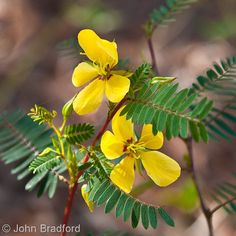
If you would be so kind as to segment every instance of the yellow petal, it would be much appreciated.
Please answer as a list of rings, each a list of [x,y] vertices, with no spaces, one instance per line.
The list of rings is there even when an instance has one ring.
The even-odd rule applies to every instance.
[[[106,85],[105,92],[108,99],[110,101],[114,103],[120,102],[122,100],[129,90],[130,84],[130,80],[126,77],[118,75],[113,75],[106,81]]]
[[[106,40],[102,39],[92,30],[88,29],[84,29],[79,32],[78,36],[78,40],[80,45],[89,59],[96,63],[101,65],[104,67],[108,65],[112,68],[118,63],[118,59],[117,46],[115,42],[110,42]]]
[[[91,65],[85,62],[83,62],[79,64],[78,65],[74,70],[72,77],[72,82],[75,87],[79,87],[93,79],[97,77],[98,75],[97,69]]]
[[[73,105],[74,111],[79,115],[84,115],[95,111],[100,105],[102,101],[104,94],[105,85],[104,81],[97,79],[96,79],[87,86],[78,94],[74,100]]]
[[[131,190],[133,185],[135,176],[134,173],[134,158],[127,156],[121,162],[115,166],[110,175],[110,177],[113,183],[114,183],[125,192],[129,194]]]
[[[123,107],[119,109],[114,117],[113,116],[112,123],[112,129],[114,134],[119,137],[125,142],[128,140],[133,139],[133,140],[137,139],[135,137],[133,123],[129,120],[126,119],[126,116],[120,116],[120,114],[124,107]]]
[[[121,139],[113,134],[109,131],[106,131],[103,135],[101,141],[101,149],[105,156],[109,159],[114,159],[119,157],[123,155],[124,153],[123,148],[124,150],[124,144]]]
[[[152,180],[158,185],[162,187],[166,186],[172,183],[177,180],[177,179],[180,175],[181,171],[181,169],[179,165],[176,161],[164,154],[160,152],[156,151],[152,151],[150,152],[143,152],[141,155],[141,160],[144,167],[147,173]]]
[[[154,149],[158,149],[162,147],[164,139],[163,134],[162,132],[158,132],[157,135],[153,135],[152,129],[152,125],[150,124],[146,125],[144,125],[142,131],[141,135],[140,142],[144,142],[144,146],[147,148]]]
[[[94,202],[90,201],[89,198],[89,192],[86,192],[87,184],[83,184],[81,188],[81,194],[90,211],[91,212],[93,212],[94,208]]]

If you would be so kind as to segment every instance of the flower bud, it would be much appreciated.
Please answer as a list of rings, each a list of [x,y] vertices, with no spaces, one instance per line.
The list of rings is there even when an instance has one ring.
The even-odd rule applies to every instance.
[[[81,188],[81,192],[82,196],[90,211],[91,212],[93,212],[94,208],[94,202],[90,201],[89,198],[89,192],[87,190],[87,184],[83,184]]]
[[[74,97],[71,99],[63,106],[62,111],[62,115],[66,118],[70,116],[73,110],[73,101],[75,97]]]

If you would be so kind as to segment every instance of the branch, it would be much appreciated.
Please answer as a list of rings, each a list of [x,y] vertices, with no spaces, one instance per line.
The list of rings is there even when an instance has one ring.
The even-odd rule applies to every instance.
[[[68,193],[68,197],[66,205],[64,212],[64,216],[63,221],[64,229],[67,226],[74,198],[78,185],[78,181],[84,172],[84,169],[83,171],[79,171],[77,175],[76,180],[73,186],[71,188],[69,185]],[[101,137],[107,128],[110,122],[116,113],[122,106],[126,100],[125,98],[120,101],[111,113],[107,118],[104,124],[100,130],[97,135],[94,139],[91,146],[93,148],[96,144],[96,143]],[[85,164],[90,158],[89,154],[87,153],[84,158],[83,160],[83,164]],[[67,232],[63,232],[62,231],[61,236],[65,236]]]
[[[152,40],[152,36],[151,36],[147,38],[147,41],[151,57],[152,63],[152,67],[155,73],[158,75],[159,73],[156,60],[154,48]]]
[[[198,196],[200,201],[200,205],[203,213],[207,222],[208,227],[209,231],[209,236],[213,236],[214,235],[213,231],[212,218],[212,214],[210,210],[207,206],[203,198],[203,195],[200,188],[200,185],[197,178],[194,161],[193,154],[193,146],[192,139],[191,137],[185,140],[185,142],[188,150],[190,161],[190,173],[192,177],[193,182],[195,185]]]
[[[218,210],[228,204],[236,200],[236,196],[234,197],[233,197],[230,199],[222,203],[214,208],[210,211],[212,215]]]

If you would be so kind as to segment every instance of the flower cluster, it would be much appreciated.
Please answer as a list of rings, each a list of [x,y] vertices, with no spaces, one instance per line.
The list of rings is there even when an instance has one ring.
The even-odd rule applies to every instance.
[[[101,149],[105,156],[110,160],[121,158],[123,159],[112,169],[110,176],[111,180],[126,193],[130,192],[134,183],[135,175],[135,168],[141,174],[144,167],[148,176],[159,186],[166,186],[174,182],[180,175],[181,170],[179,164],[171,158],[161,152],[156,151],[162,147],[164,138],[162,132],[158,132],[155,136],[152,131],[152,125],[148,124],[143,126],[140,138],[137,137],[134,131],[134,124],[124,116],[120,116],[123,106],[115,115],[112,120],[112,132],[106,131],[103,135],[101,141]],[[120,102],[125,96],[129,90],[130,86],[130,80],[127,72],[113,70],[118,62],[117,46],[115,42],[110,42],[100,38],[93,30],[85,29],[78,34],[78,41],[85,54],[92,62],[81,62],[75,69],[72,78],[73,86],[80,87],[88,83],[78,94],[73,101],[73,107],[75,112],[80,115],[84,115],[95,111],[100,105],[105,94],[109,101],[116,103]],[[91,211],[93,207],[88,200],[88,194],[82,187],[82,194]]]

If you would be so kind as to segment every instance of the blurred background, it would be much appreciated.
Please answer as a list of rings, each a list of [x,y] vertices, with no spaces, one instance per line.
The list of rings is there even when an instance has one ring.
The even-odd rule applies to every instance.
[[[105,38],[111,40],[115,39],[118,45],[119,58],[129,59],[131,69],[135,69],[139,64],[145,61],[151,61],[142,27],[152,9],[162,4],[163,0],[148,0],[144,1],[132,0],[89,0],[0,0],[0,111],[21,108],[26,112],[35,104],[42,105],[49,109],[53,108],[59,111],[62,105],[72,97],[77,90],[71,83],[71,76],[74,68],[81,60],[80,49],[77,43],[77,34],[81,28],[89,28],[93,29]],[[203,73],[214,62],[234,54],[236,46],[236,0],[201,0],[190,9],[179,15],[176,22],[171,24],[168,28],[158,29],[154,35],[154,43],[159,69],[162,76],[176,76],[182,87],[190,86],[196,76]],[[104,215],[102,208],[95,209],[95,214],[90,214],[79,194],[75,198],[73,213],[70,221],[71,225],[81,224],[81,236],[91,232],[97,235],[107,230],[128,232],[132,235],[173,235],[195,236],[206,235],[207,229],[203,218],[198,208],[198,201],[192,184],[184,172],[179,181],[167,188],[163,189],[152,187],[144,193],[139,193],[139,199],[158,205],[169,205],[168,209],[176,222],[176,228],[169,228],[165,225],[160,223],[158,229],[145,231],[141,226],[134,230],[128,224],[116,219],[113,215]],[[57,225],[61,223],[67,194],[66,186],[61,184],[54,198],[50,200],[45,196],[38,199],[35,193],[29,193],[24,190],[24,181],[18,182],[10,173],[10,167],[0,163],[0,224],[9,223],[13,226],[17,224],[39,225],[43,223]],[[208,146],[201,144],[193,146],[197,163],[197,169],[202,187],[206,193],[219,182],[228,178],[230,172],[235,171],[236,161],[236,153],[232,143],[221,142],[216,144],[212,142]],[[218,211],[214,218],[216,236],[236,236],[236,218],[227,216],[223,211]],[[164,148],[166,153],[181,162],[186,151],[183,143],[178,138],[166,143]],[[104,101],[103,106],[95,113],[82,118],[75,117],[74,122],[83,121],[91,122],[98,128],[105,118],[104,113],[106,107]],[[18,235],[41,235],[30,233],[23,233]],[[209,206],[215,205],[209,199]],[[144,180],[139,178],[136,185]]]

